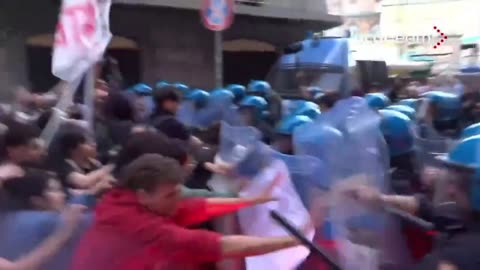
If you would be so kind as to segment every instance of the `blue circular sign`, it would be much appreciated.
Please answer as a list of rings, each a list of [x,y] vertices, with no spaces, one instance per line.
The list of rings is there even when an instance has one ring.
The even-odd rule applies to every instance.
[[[203,0],[203,5],[201,10],[202,20],[203,23],[206,28],[213,31],[221,31],[225,30],[230,27],[233,22],[234,14],[233,9],[234,5],[233,0]]]

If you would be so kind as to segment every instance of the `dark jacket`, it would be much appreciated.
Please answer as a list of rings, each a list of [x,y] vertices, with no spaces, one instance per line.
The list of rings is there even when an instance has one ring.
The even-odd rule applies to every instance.
[[[150,123],[155,128],[159,131],[171,138],[175,138],[184,141],[188,141],[191,135],[189,129],[183,124],[174,117],[176,116],[166,110],[157,109],[151,118]]]

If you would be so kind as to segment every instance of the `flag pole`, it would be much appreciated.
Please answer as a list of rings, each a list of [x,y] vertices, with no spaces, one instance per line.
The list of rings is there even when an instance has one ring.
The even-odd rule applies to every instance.
[[[92,65],[87,71],[86,73],[84,87],[84,104],[86,108],[84,115],[84,119],[88,124],[88,129],[90,133],[94,132],[94,124],[95,106],[94,102],[95,98],[95,77],[96,79],[95,65]]]

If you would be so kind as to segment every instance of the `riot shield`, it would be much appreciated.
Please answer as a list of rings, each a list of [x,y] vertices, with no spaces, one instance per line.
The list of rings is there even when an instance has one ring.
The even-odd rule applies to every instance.
[[[189,127],[192,126],[194,119],[193,120],[195,113],[196,110],[194,102],[190,100],[183,100],[178,109],[176,115],[177,120],[184,124],[184,125]]]
[[[428,120],[432,117],[428,113],[431,103],[428,99],[424,98],[420,102],[418,110],[417,121],[413,129],[413,132],[415,140],[415,147],[417,163],[421,172],[436,162],[436,156],[446,154],[456,142],[452,139],[439,133],[435,128],[432,120]]]
[[[240,226],[244,234],[265,237],[274,237],[287,236],[288,232],[273,220],[269,218],[270,211],[281,211],[282,215],[291,222],[294,226],[305,228],[305,236],[311,241],[314,235],[313,228],[306,225],[310,224],[310,217],[309,212],[302,202],[293,182],[292,176],[290,168],[296,166],[295,171],[302,169],[309,169],[307,164],[302,168],[300,168],[299,160],[293,160],[286,161],[278,156],[279,154],[263,143],[262,145],[268,148],[269,152],[272,156],[271,161],[263,165],[262,169],[251,175],[251,181],[247,181],[240,192],[240,196],[245,197],[259,196],[261,194],[265,194],[266,190],[278,199],[276,201],[243,209],[238,212]],[[309,249],[302,246],[298,246],[272,253],[246,258],[246,269],[295,269],[306,259],[310,252]],[[312,176],[313,170],[308,170],[303,174]],[[258,159],[259,154],[254,154],[253,159]]]
[[[207,103],[202,106],[197,106],[194,101],[188,100],[183,101],[177,113],[177,119],[187,126],[194,128],[206,129],[216,123],[223,121],[232,125],[241,125],[240,115],[237,108],[233,103],[228,101],[210,98]]]
[[[296,191],[300,197],[305,207],[310,208],[312,201],[316,195],[326,193],[330,187],[329,178],[323,162],[319,159],[312,156],[304,155],[288,155],[275,151],[274,153],[274,157],[283,161],[287,167],[292,181]],[[315,188],[315,192],[311,192],[314,190]]]
[[[307,155],[315,157],[321,160],[324,164],[326,173],[325,176],[327,178],[325,183],[331,184],[340,179],[343,178],[344,174],[342,164],[343,163],[342,156],[346,153],[343,142],[343,135],[336,127],[335,113],[329,112],[320,115],[314,122],[305,124],[300,126],[295,129],[292,138],[293,138],[294,152],[298,155]]]
[[[220,135],[220,143],[218,157],[222,162],[232,166],[232,173],[235,177],[246,178],[252,178],[271,163],[273,159],[271,148],[261,142],[261,133],[256,129],[252,127],[242,126],[234,126],[222,121]]]
[[[338,104],[336,123],[340,124],[339,128],[342,132],[344,137],[343,146],[348,151],[348,155],[342,155],[344,165],[331,169],[335,171],[341,171],[345,178],[332,184],[332,205],[329,218],[332,225],[334,238],[338,247],[338,255],[344,270],[360,269],[373,270],[388,268],[389,269],[409,269],[410,264],[406,247],[400,232],[399,220],[389,215],[380,207],[373,207],[360,204],[351,194],[345,193],[345,189],[360,186],[384,192],[389,191],[389,157],[388,148],[379,127],[381,119],[380,115],[375,112],[370,108],[365,100],[357,99],[351,99]]]
[[[443,136],[437,133],[432,126],[427,123],[418,123],[414,127],[415,146],[416,148],[417,162],[421,170],[427,167],[431,164],[436,162],[435,158],[436,156],[446,154],[456,142],[454,140]]]
[[[241,123],[240,117],[237,106],[234,103],[234,96],[225,96],[221,89],[219,94],[215,94],[215,90],[211,95],[207,105],[204,109],[200,111],[200,116],[206,120],[204,121],[210,124],[217,122],[223,121],[231,125],[240,125]]]

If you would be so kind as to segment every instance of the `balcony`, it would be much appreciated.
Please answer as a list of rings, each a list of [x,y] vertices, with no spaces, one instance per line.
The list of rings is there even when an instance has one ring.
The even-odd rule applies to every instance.
[[[290,19],[312,21],[322,21],[333,26],[340,25],[342,22],[341,17],[329,14],[325,0],[235,0],[236,4],[236,14],[261,17]],[[169,7],[183,9],[199,9],[201,4],[201,0],[113,0],[114,4],[144,5]]]

